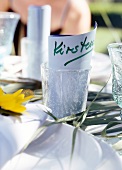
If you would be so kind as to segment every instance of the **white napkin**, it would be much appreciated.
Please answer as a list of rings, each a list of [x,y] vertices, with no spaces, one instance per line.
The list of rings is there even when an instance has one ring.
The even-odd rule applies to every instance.
[[[74,152],[71,166],[69,169],[71,151],[72,143],[72,139],[73,131],[74,127],[64,124],[56,124],[46,128],[44,132],[37,138],[33,141],[25,151],[25,152],[20,155],[18,155],[3,168],[5,170],[11,169],[18,170],[71,170],[96,170],[96,166],[100,163],[102,155],[102,151],[101,148],[94,138],[85,132],[81,130],[78,130],[76,137]],[[50,124],[52,121],[47,120],[46,124]],[[84,146],[85,143],[85,148]]]
[[[12,158],[21,151],[21,150],[31,139],[38,127],[43,124],[47,117],[46,113],[43,111],[46,109],[48,109],[40,104],[26,104],[27,110],[30,114],[21,116],[21,121],[23,122],[20,122],[16,119],[12,117],[8,116],[9,117],[0,115],[0,169],[4,166],[6,162]]]

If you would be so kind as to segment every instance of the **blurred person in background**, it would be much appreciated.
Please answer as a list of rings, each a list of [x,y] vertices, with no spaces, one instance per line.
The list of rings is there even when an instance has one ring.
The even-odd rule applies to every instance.
[[[49,0],[0,0],[0,10],[2,11],[6,11],[10,8],[14,11],[20,14],[22,23],[25,24],[27,23],[28,11],[29,4],[30,5],[45,5],[47,4],[51,6],[52,10],[51,30],[52,31],[57,30],[61,28],[62,29],[61,32],[63,34],[78,34],[82,33],[87,32],[90,30],[91,24],[91,15],[90,10],[88,4],[86,0],[63,0],[59,1]]]
[[[21,18],[21,25],[25,25],[26,27],[28,16],[28,7],[31,5],[35,5],[39,6],[44,5],[50,5],[52,9],[51,20],[51,34],[72,34],[70,35],[81,34],[90,31],[91,25],[91,14],[89,6],[86,0],[62,0],[58,1],[52,0],[4,0],[0,1],[0,10],[3,11],[9,11],[9,9],[10,9],[15,12],[20,14]],[[26,34],[22,36],[26,36]]]

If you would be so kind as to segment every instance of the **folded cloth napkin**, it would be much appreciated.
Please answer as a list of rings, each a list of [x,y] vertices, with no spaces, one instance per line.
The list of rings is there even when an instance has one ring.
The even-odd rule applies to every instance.
[[[28,115],[24,115],[20,116],[20,121],[18,118],[18,120],[14,117],[8,116],[4,116],[0,115],[0,169],[4,166],[6,162],[12,158],[21,151],[26,144],[31,140],[38,127],[44,123],[47,117],[47,114],[44,112],[48,109],[40,104],[28,104],[26,105],[27,111],[27,112],[31,113]]]

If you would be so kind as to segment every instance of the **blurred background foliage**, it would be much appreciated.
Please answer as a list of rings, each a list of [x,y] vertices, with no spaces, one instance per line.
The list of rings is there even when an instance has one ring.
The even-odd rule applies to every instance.
[[[91,12],[92,18],[92,26],[94,26],[95,20],[98,24],[98,27],[96,35],[95,46],[95,51],[98,52],[108,54],[107,47],[108,44],[114,42],[121,42],[122,38],[122,0],[88,0]]]

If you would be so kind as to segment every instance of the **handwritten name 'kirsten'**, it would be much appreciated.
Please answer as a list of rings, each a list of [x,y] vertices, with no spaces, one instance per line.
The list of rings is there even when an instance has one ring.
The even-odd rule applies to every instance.
[[[87,42],[87,37],[85,37],[84,41],[80,42],[80,45],[76,45],[72,48],[68,46],[66,46],[62,41],[58,46],[58,44],[55,40],[54,55],[55,57],[57,54],[64,55],[64,54],[66,55],[70,53],[73,54],[80,53],[78,52],[82,53],[84,49],[86,51],[85,53],[79,56],[78,56],[71,60],[67,61],[64,65],[65,66],[70,63],[76,60],[81,58],[89,53],[93,50],[94,41]]]

